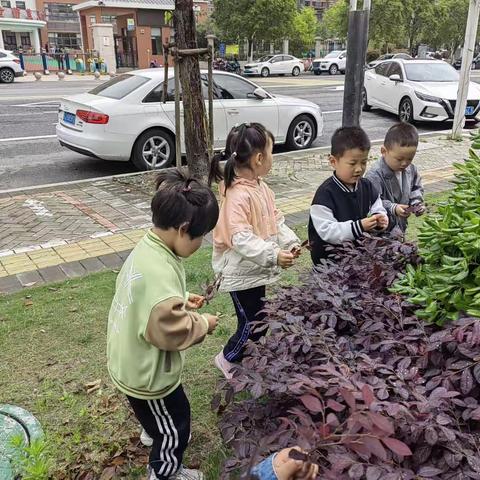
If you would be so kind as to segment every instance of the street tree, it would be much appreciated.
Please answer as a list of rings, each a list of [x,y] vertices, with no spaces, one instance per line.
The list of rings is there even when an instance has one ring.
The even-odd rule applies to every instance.
[[[195,54],[180,57],[179,64],[179,69],[182,92],[184,123],[185,143],[187,162],[190,173],[196,178],[203,181],[207,179],[209,167],[208,144],[208,130],[204,100],[202,95],[199,59]],[[175,43],[178,50],[197,49],[195,21],[193,6],[193,0],[175,0],[175,7],[173,21],[175,32]]]
[[[348,29],[348,20],[349,4],[348,0],[339,0],[325,12],[322,23],[324,27],[319,30],[319,34],[326,39],[331,38],[337,38],[342,40],[346,40]]]
[[[318,22],[316,14],[314,9],[310,7],[306,7],[299,10],[296,14],[294,18],[292,31],[290,35],[291,41],[291,47],[293,52],[300,52],[304,49],[311,49],[314,44],[316,33],[317,35]]]
[[[433,31],[435,24],[435,13],[434,2],[426,0],[403,0],[402,3],[403,3],[401,13],[402,22],[408,47],[410,51],[412,55],[419,40],[427,38]],[[450,19],[452,21],[456,20]]]
[[[224,37],[240,39],[246,38],[249,42],[249,57],[252,57],[254,41],[262,41],[271,42],[287,37],[292,30],[297,8],[296,0],[214,0],[214,11],[213,15],[218,28]]]
[[[374,0],[372,4],[370,16],[369,31],[369,40],[378,48],[388,51],[390,44],[397,45],[403,42],[404,30],[399,22],[399,15],[403,7],[403,0]]]

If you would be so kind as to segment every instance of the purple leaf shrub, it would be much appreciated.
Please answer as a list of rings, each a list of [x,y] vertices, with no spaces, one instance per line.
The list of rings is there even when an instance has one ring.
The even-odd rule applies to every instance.
[[[280,449],[298,444],[308,452],[308,458],[320,465],[319,477],[323,480],[363,479],[370,480],[410,480],[423,478],[449,480],[480,479],[480,319],[464,318],[441,329],[426,324],[414,316],[414,307],[400,296],[389,292],[388,288],[407,265],[419,263],[416,246],[382,238],[367,238],[356,248],[348,244],[338,251],[335,260],[323,263],[299,285],[280,288],[266,306],[270,333],[255,344],[248,344],[248,355],[236,370],[233,380],[223,383],[221,391],[213,400],[213,406],[221,412],[220,428],[225,441],[233,450],[233,457],[225,464],[224,478],[229,478],[233,470],[247,471],[258,460]]]

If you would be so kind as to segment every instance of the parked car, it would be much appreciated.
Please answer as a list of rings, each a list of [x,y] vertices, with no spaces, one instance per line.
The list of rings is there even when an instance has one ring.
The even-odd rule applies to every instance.
[[[459,79],[459,74],[450,64],[439,60],[399,60],[381,62],[377,67],[366,71],[363,93],[363,109],[367,111],[375,107],[397,114],[401,120],[406,122],[423,121],[441,122],[453,119],[455,109]],[[476,121],[480,108],[480,85],[470,82],[467,105],[465,115],[467,120]]]
[[[12,52],[5,50],[0,50],[0,83],[12,83],[15,77],[19,77],[24,75],[24,71],[20,65],[20,61]]]
[[[473,70],[480,69],[480,53],[473,58],[471,69]],[[454,68],[458,70],[462,69],[461,68],[462,62],[462,57],[458,58],[453,64]]]
[[[290,55],[267,55],[254,62],[245,64],[243,75],[260,75],[263,77],[267,77],[271,75],[281,75],[290,74],[297,77],[304,69],[304,63],[299,59]]]
[[[313,68],[314,74],[319,75],[323,72],[327,72],[331,75],[337,74],[338,72],[345,73],[346,65],[346,58],[347,50],[341,51],[333,51],[328,54],[323,58],[319,59],[315,59],[313,63]]]
[[[98,86],[87,93],[71,96],[61,100],[56,131],[60,144],[78,153],[106,160],[132,161],[139,170],[169,167],[175,160],[175,96],[173,72],[169,72],[166,103],[163,102],[164,69],[147,69],[120,75]],[[262,123],[274,134],[276,144],[286,143],[290,149],[296,150],[310,147],[315,139],[323,133],[323,115],[318,105],[306,100],[284,96],[274,96],[247,79],[225,72],[214,72],[214,149],[225,148],[226,139],[231,128],[238,124],[253,121]],[[208,99],[208,87],[207,72],[202,71],[204,98]],[[182,140],[182,154],[186,150]]]
[[[368,64],[368,68],[373,68],[377,66],[380,63],[386,60],[397,59],[412,59],[412,58],[409,54],[403,53],[396,53],[398,54],[388,53],[390,54],[385,54],[381,56],[377,59],[373,61]]]

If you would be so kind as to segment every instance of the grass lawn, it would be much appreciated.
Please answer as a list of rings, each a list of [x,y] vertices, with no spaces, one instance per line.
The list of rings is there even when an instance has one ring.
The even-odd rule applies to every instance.
[[[90,476],[81,476],[83,480],[97,478],[112,457],[124,474],[113,478],[144,478],[148,450],[138,445],[139,428],[124,399],[113,387],[108,378],[105,352],[107,316],[114,290],[115,272],[105,272],[83,278],[49,286],[35,288],[0,298],[0,402],[18,405],[28,409],[38,417],[45,431],[51,460],[51,477],[56,479],[75,478],[82,472],[92,472]],[[211,362],[234,329],[235,321],[232,306],[228,295],[219,295],[205,310],[213,313],[222,312],[222,318],[216,331],[204,343],[188,351],[184,382],[192,407],[192,439],[186,460],[186,464],[202,468],[209,480],[218,480],[221,463],[227,454],[216,427],[217,421],[209,406],[219,374]],[[200,286],[211,275],[210,262],[210,249],[203,249],[185,262],[189,289],[193,292],[201,292]],[[283,283],[294,283],[299,271],[308,268],[309,258],[304,254],[297,270],[284,273]],[[433,206],[446,198],[445,194],[427,197],[427,202]],[[421,219],[413,219],[409,237],[414,240]],[[101,387],[87,394],[87,384],[97,382]],[[296,230],[301,238],[306,238],[306,230],[304,226]]]

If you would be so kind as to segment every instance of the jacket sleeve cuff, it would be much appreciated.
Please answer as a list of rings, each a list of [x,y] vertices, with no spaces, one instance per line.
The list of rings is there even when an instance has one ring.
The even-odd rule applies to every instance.
[[[395,216],[396,214],[396,208],[398,204],[394,203],[393,202],[390,208],[390,211],[391,215]]]
[[[352,233],[355,239],[357,239],[361,237],[363,235],[364,231],[361,221],[362,220],[358,220],[356,221],[352,221],[351,225]]]
[[[202,314],[203,315],[200,315],[206,326],[207,334],[210,327],[209,323],[206,317]]]

